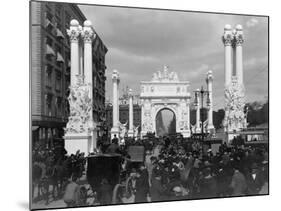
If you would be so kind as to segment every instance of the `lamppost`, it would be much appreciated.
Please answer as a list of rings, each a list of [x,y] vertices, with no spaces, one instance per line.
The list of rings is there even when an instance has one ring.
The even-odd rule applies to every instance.
[[[195,92],[195,104],[199,105],[198,104],[197,96],[199,95],[199,96],[201,100],[201,110],[200,114],[201,124],[201,137],[203,143],[204,140],[204,127],[203,116],[204,100],[204,96],[207,95],[207,108],[211,107],[210,106],[210,104],[209,91],[205,90],[204,90],[203,86],[201,86],[201,90],[197,89]]]

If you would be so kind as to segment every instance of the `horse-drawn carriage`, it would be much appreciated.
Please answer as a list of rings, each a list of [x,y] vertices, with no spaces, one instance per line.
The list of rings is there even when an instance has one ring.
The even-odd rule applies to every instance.
[[[130,174],[133,168],[138,168],[139,164],[143,162],[144,156],[144,150],[140,148],[132,148],[129,150],[130,158],[125,158],[118,154],[106,154],[94,155],[87,157],[87,180],[91,187],[93,191],[97,193],[96,196],[97,201],[101,204],[119,204],[129,202],[133,202],[134,188],[134,174]]]

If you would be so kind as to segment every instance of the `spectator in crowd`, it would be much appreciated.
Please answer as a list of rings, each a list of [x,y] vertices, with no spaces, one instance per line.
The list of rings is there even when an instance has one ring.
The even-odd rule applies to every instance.
[[[120,152],[118,144],[118,139],[115,134],[114,137],[112,140],[112,142],[109,146],[106,151],[106,153],[112,154],[113,153],[118,153]]]
[[[68,183],[66,187],[65,192],[63,199],[67,206],[68,207],[72,207],[76,206],[77,200],[78,202],[79,194],[78,196],[79,185],[77,183],[77,177],[74,175],[73,175],[70,182]]]
[[[202,177],[199,181],[200,197],[205,198],[216,197],[217,195],[217,185],[215,180],[211,173],[211,169],[208,167],[204,169],[203,170],[202,174],[203,173]]]
[[[164,195],[165,189],[161,181],[161,174],[160,167],[158,166],[153,169],[151,181],[150,193],[151,197],[151,201],[160,201],[165,200]]]
[[[263,177],[259,169],[258,170],[258,165],[255,163],[254,162],[251,168],[251,173],[247,176],[247,180],[248,192],[246,192],[250,195],[254,195],[258,194],[261,189],[261,188],[263,185]]]
[[[143,164],[141,164],[139,170],[138,174],[138,178],[136,182],[136,187],[135,202],[147,202],[147,198],[149,191],[149,183],[148,179],[149,179],[148,175],[148,171],[147,170]]]
[[[232,196],[243,196],[246,192],[247,187],[247,183],[244,175],[240,172],[238,167],[236,166],[233,168],[235,169],[234,172],[230,186],[232,190]]]
[[[103,178],[105,179],[102,179],[100,190],[100,204],[103,205],[111,204],[112,200],[112,188],[107,179]]]

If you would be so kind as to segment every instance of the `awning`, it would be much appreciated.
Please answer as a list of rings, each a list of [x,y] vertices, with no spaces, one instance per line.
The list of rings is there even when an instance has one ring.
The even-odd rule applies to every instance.
[[[64,63],[65,62],[61,54],[59,53],[57,53],[57,62],[63,62]]]
[[[62,32],[58,29],[57,30],[57,37],[60,37],[64,39],[65,37]]]
[[[52,26],[53,28],[53,25],[51,21],[47,18],[46,21],[45,27]]]
[[[47,44],[46,45],[46,53],[47,55],[51,55],[56,56],[55,52],[52,48],[52,47]]]
[[[40,127],[38,126],[32,126],[32,131],[34,131],[38,129]]]

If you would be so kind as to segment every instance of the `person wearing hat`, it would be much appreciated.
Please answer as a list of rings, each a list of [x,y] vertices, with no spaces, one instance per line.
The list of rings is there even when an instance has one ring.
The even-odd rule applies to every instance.
[[[149,185],[151,185],[151,177],[152,173],[153,165],[151,158],[153,157],[152,154],[152,152],[148,150],[146,151],[145,162],[145,166],[148,172],[149,181]]]
[[[76,206],[77,201],[78,199],[78,195],[79,185],[77,183],[77,179],[78,179],[76,175],[72,175],[70,182],[67,184],[63,198],[64,201],[67,206],[68,207],[72,207]]]
[[[147,196],[149,192],[149,189],[148,172],[143,163],[142,165],[141,163],[138,174],[138,178],[136,182],[136,189],[135,202],[147,202]]]
[[[202,177],[199,181],[199,188],[200,190],[199,197],[205,198],[216,197],[217,195],[217,186],[216,181],[212,175],[211,173],[211,169],[208,167],[203,169],[203,179]]]
[[[165,200],[164,193],[165,190],[163,185],[161,181],[161,170],[159,166],[157,166],[153,169],[151,181],[150,193],[151,197],[151,201],[161,201]]]
[[[246,193],[247,185],[246,179],[242,172],[239,171],[239,168],[237,164],[234,167],[234,174],[233,174],[231,182],[230,187],[232,190],[232,196],[241,196],[245,194]]]
[[[263,184],[258,194],[264,195],[265,194],[269,194],[269,177],[268,173],[269,173],[268,169],[269,165],[268,167],[268,161],[264,161],[263,160],[262,165],[261,173],[263,177]]]
[[[251,172],[247,177],[247,184],[248,188],[247,191],[249,195],[254,195],[258,194],[263,184],[263,177],[259,169],[257,164],[255,163],[253,163],[251,168]]]
[[[112,188],[107,179],[105,178],[103,178],[101,182],[101,185],[99,191],[99,200],[101,205],[106,205],[111,203],[112,201],[112,197],[111,192],[112,194]]]
[[[109,154],[120,153],[120,149],[118,145],[118,139],[115,134],[113,140],[112,138],[112,143],[110,144],[106,150],[106,154],[107,153]]]
[[[173,188],[177,186],[181,186],[180,174],[179,170],[177,166],[172,164],[168,169],[169,182],[166,187],[167,187],[166,192],[166,193],[169,197],[173,197],[174,196],[173,189]]]

